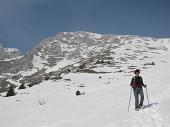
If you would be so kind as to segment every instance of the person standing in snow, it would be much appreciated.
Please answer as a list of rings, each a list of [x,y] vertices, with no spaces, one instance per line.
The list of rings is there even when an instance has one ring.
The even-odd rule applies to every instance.
[[[131,83],[130,85],[133,89],[135,100],[135,110],[137,111],[143,107],[144,95],[142,87],[146,87],[145,88],[148,86],[144,85],[143,80],[141,76],[139,76],[140,72],[139,68],[138,70],[137,68],[134,73],[135,73],[135,76],[132,78]],[[140,104],[139,101],[139,94],[140,96]]]

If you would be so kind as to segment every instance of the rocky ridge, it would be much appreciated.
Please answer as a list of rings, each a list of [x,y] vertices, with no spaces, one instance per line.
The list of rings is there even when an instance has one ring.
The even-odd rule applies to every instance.
[[[23,82],[29,86],[35,85],[45,80],[58,80],[62,74],[66,74],[71,72],[78,73],[119,73],[127,75],[136,68],[146,69],[157,64],[157,60],[151,56],[156,53],[158,57],[163,50],[165,54],[169,47],[166,47],[166,43],[170,43],[170,39],[158,39],[154,38],[137,36],[127,35],[103,35],[94,33],[84,32],[62,32],[53,37],[51,37],[41,41],[38,45],[24,56],[20,58],[13,59],[6,61],[0,61],[0,71],[2,76],[1,81],[8,81],[13,84],[16,85]],[[163,63],[167,61],[162,60]],[[128,62],[133,61],[135,62]]]

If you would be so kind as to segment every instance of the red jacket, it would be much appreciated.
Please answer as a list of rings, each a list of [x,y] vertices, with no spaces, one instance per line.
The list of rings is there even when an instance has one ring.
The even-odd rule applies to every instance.
[[[142,88],[142,86],[146,87],[145,86],[143,82],[143,80],[141,76],[134,76],[131,81],[131,82],[130,86],[134,88],[138,87],[136,88]]]

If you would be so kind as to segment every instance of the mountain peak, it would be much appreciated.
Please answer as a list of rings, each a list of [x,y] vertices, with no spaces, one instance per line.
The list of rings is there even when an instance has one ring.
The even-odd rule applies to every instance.
[[[15,58],[22,55],[21,54],[21,53],[19,49],[15,48],[8,48],[3,46],[3,44],[0,44],[0,60],[10,59]]]

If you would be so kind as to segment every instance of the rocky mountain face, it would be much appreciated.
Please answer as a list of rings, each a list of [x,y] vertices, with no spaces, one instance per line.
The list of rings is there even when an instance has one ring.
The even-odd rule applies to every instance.
[[[72,72],[101,73],[120,73],[127,74],[136,68],[146,69],[156,64],[155,59],[151,56],[156,53],[159,57],[160,51],[167,51],[166,43],[170,43],[170,39],[157,39],[153,38],[136,36],[126,35],[103,35],[94,33],[84,32],[64,32],[56,35],[56,36],[48,38],[42,41],[33,49],[24,56],[19,58],[4,61],[0,61],[0,73],[2,76],[3,81],[12,81],[12,83],[16,82],[16,86],[18,82],[23,82],[31,86],[39,83],[44,80],[51,79],[58,79],[59,75],[66,73]],[[135,62],[128,62],[133,61]]]
[[[69,32],[68,33],[64,32],[60,33],[53,37],[45,39],[46,40],[41,41],[39,45],[33,49],[23,57],[19,59],[15,59],[8,61],[1,61],[0,73],[17,73],[17,72],[35,68],[35,69],[40,70],[44,68],[49,68],[55,65],[64,60],[74,62],[74,61],[86,58],[95,54],[102,50],[105,46],[113,44],[113,45],[117,45],[119,44],[121,40],[115,36],[111,35],[103,35],[91,33],[83,32],[77,32],[73,33]]]
[[[21,54],[19,50],[15,48],[6,48],[2,46],[4,45],[0,44],[0,60],[3,61],[1,60],[6,60],[14,58],[21,56]]]
[[[0,72],[2,70],[1,74],[3,71],[4,70],[8,70],[9,65],[11,60],[13,60],[17,58],[20,58],[21,57],[21,53],[18,49],[14,48],[8,48],[4,47],[1,43],[0,46],[0,69],[1,67]],[[7,77],[1,76],[0,74],[0,90],[2,89],[6,90],[7,89],[7,85],[10,84],[11,84],[11,83],[7,81]]]

